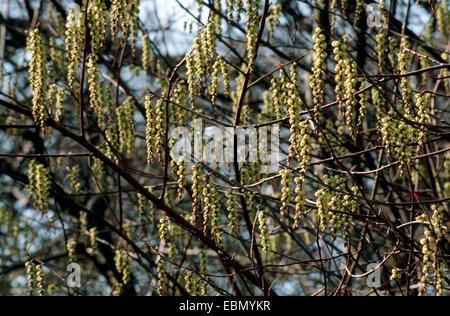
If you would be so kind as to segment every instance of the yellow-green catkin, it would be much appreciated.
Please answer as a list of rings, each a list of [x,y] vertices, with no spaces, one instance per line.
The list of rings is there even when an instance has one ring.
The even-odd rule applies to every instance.
[[[193,204],[193,214],[194,224],[200,216],[201,208],[201,199],[203,192],[203,172],[202,168],[201,163],[197,163],[192,166],[193,173],[192,180],[193,184],[192,185],[193,194],[192,192]]]
[[[131,260],[125,250],[121,250],[117,249],[115,255],[114,259],[115,263],[115,266],[118,272],[122,275],[122,279],[121,281],[123,285],[127,285],[130,282],[131,278]]]
[[[28,72],[29,72],[29,78],[33,94],[32,104],[33,106],[32,112],[35,121],[38,126],[43,129],[48,115],[46,105],[46,100],[47,96],[46,87],[47,62],[45,52],[44,42],[38,29],[36,27],[30,34],[27,40],[27,49],[31,55]]]
[[[188,119],[187,114],[188,114],[186,109],[188,106],[187,100],[188,90],[185,80],[180,80],[173,92],[173,99],[171,98],[172,103],[171,118],[172,122],[177,126],[184,127]]]
[[[79,65],[81,58],[83,48],[84,34],[84,18],[82,14],[75,9],[71,9],[68,14],[66,24],[66,37],[65,41],[66,45],[66,53],[69,64],[68,65],[68,82],[69,86],[72,90],[75,89],[76,71]]]
[[[203,216],[203,231],[206,236],[210,231],[215,240],[218,247],[222,247],[223,245],[222,232],[220,228],[220,209],[221,207],[219,199],[219,194],[216,189],[210,176],[206,181],[206,185],[203,186],[203,191],[202,193],[204,205]]]
[[[101,182],[105,181],[106,177],[106,173],[105,166],[102,160],[98,159],[100,158],[93,157],[92,160],[93,161],[92,166],[92,170],[96,179],[100,181]]]
[[[282,193],[281,197],[281,201],[282,205],[281,204],[280,212],[281,216],[284,216],[287,212],[290,200],[291,184],[291,177],[292,171],[288,169],[284,169],[280,171],[281,177]]]
[[[409,80],[409,76],[402,76],[400,79],[400,83],[402,94],[402,98],[404,110],[406,115],[410,116],[412,107],[411,106],[411,100],[410,102],[411,94],[411,89]],[[409,54],[406,49],[409,48],[409,42],[404,38],[402,38],[400,52],[398,58],[399,68],[400,74],[406,74],[409,70],[410,65],[410,61]]]
[[[82,185],[80,181],[79,182],[80,176],[80,166],[78,165],[74,165],[70,170],[70,174],[69,174],[71,190],[73,194],[80,193],[81,193],[82,187]]]
[[[227,207],[229,224],[228,224],[230,231],[231,234],[235,236],[239,234],[239,220],[237,212],[237,199],[236,195],[231,192],[227,194]]]
[[[119,148],[119,140],[117,134],[117,126],[115,122],[111,122],[107,127],[106,132],[105,130],[106,142],[106,154],[110,159],[115,160],[117,159],[117,152]]]
[[[45,275],[43,270],[43,266],[39,264],[40,265],[36,265],[36,277],[38,292],[38,296],[45,296],[45,289],[46,285]]]
[[[221,70],[221,63],[219,58],[214,64],[211,79],[211,83],[209,86],[209,93],[211,98],[211,102],[214,106],[216,103],[217,96],[218,94],[219,82],[219,78]]]
[[[137,193],[138,205],[138,210],[139,218],[142,220],[144,217],[148,208],[148,205],[147,200],[143,194]]]
[[[268,226],[266,217],[265,216],[264,212],[260,211],[259,213],[258,211],[258,218],[259,226],[261,237],[261,244],[263,248],[264,253],[268,253],[270,249],[269,234]]]
[[[112,0],[111,3],[111,31],[113,36],[115,37],[119,33],[120,25],[125,19],[124,14],[125,16],[125,9],[127,4],[127,0]]]
[[[59,122],[62,120],[62,117],[64,113],[64,107],[63,103],[65,98],[65,90],[64,88],[60,88],[57,90],[56,97],[55,106],[56,110],[55,115],[55,120]]]
[[[129,28],[130,39],[130,43],[132,51],[132,55],[135,56],[136,54],[136,42],[138,34],[139,26],[139,12],[140,0],[129,0],[129,8],[127,13]]]
[[[146,135],[147,157],[147,164],[150,165],[154,162],[154,158],[156,153],[155,141],[156,127],[156,122],[155,105],[151,97],[147,95],[145,99],[146,119]]]
[[[439,28],[439,32],[440,32],[442,37],[444,38],[448,34],[450,22],[450,18],[449,5],[448,0],[442,0],[441,2],[440,0],[440,5],[437,10],[436,14],[437,22]]]
[[[90,97],[89,102],[90,100],[90,106],[93,111],[97,117],[99,125],[102,126],[105,124],[106,119],[102,91],[98,70],[97,60],[96,56],[90,56],[88,60],[87,66],[88,78],[88,82]]]
[[[188,293],[193,296],[197,296],[201,295],[201,291],[200,280],[191,272],[189,272],[185,277],[185,288]]]
[[[28,175],[29,183],[30,197],[34,200],[36,208],[43,213],[47,213],[49,206],[49,201],[51,185],[50,172],[41,164],[36,160],[32,160],[29,165]]]
[[[355,61],[351,61],[347,48],[347,37],[345,34],[342,41],[335,41],[331,44],[334,48],[333,51],[335,55],[336,66],[335,68],[336,76],[335,74],[336,88],[335,86],[336,97],[338,102],[340,115],[349,128],[352,136],[355,140],[357,132],[357,123],[353,121],[357,115],[356,111],[358,102],[356,94],[358,81],[357,76],[357,66]]]
[[[150,73],[151,69],[152,60],[151,55],[151,44],[149,36],[147,32],[145,32],[143,36],[142,56],[142,66],[143,70],[147,73]]]
[[[311,149],[310,146],[310,130],[307,121],[303,120],[301,113],[303,103],[300,97],[297,88],[298,86],[297,67],[294,63],[291,69],[291,83],[287,83],[288,94],[287,99],[287,112],[289,116],[290,129],[291,135],[289,141],[290,142],[289,151],[287,162],[289,166],[292,159],[296,159],[299,162],[301,169],[307,169],[307,165],[309,164],[309,159]]]
[[[159,234],[160,238],[164,243],[167,246],[169,246],[170,242],[169,236],[170,226],[170,221],[168,217],[165,216],[160,219],[159,228]]]
[[[323,179],[325,186],[317,191],[316,194],[317,199],[316,203],[318,210],[318,214],[321,230],[326,231],[329,227],[333,240],[336,239],[338,231],[342,231],[342,236],[344,240],[349,241],[352,230],[353,230],[352,221],[352,214],[359,214],[360,210],[358,201],[358,197],[361,195],[357,186],[352,187],[352,195],[346,193],[346,179],[338,175],[337,175],[335,176],[324,176]]]
[[[68,242],[66,246],[66,247],[68,255],[68,259],[70,263],[76,263],[77,259],[76,254],[76,250],[77,242],[73,239],[69,241]]]
[[[433,205],[432,210],[434,214],[430,217],[426,214],[421,215],[416,219],[424,224],[425,224],[424,237],[420,242],[422,246],[422,253],[423,257],[422,261],[424,265],[422,270],[423,274],[421,281],[421,286],[419,290],[419,296],[424,296],[428,286],[433,283],[437,292],[437,296],[443,296],[445,288],[445,280],[447,276],[445,268],[445,260],[440,255],[439,239],[443,237],[447,233],[447,229],[445,226],[445,214],[444,207],[442,206]],[[430,280],[432,275],[434,275],[434,283]]]
[[[89,231],[90,241],[91,248],[94,250],[96,250],[98,245],[97,239],[98,235],[98,232],[96,227],[92,227]]]
[[[429,94],[424,95],[423,93],[417,93],[416,96],[417,123],[422,124],[429,124],[430,120],[430,99],[431,95]],[[423,148],[426,137],[427,129],[424,125],[419,127],[417,142],[418,143],[417,147],[417,151],[419,151]]]
[[[166,127],[166,114],[167,116],[165,102],[163,97],[156,102],[156,106],[154,111],[153,124],[154,127],[153,131],[153,135],[155,139],[154,152],[157,156],[160,162],[164,161],[164,151]]]
[[[281,85],[279,78],[273,77],[271,81],[271,86],[270,91],[271,89],[273,107],[276,119],[281,119],[283,115],[283,107],[284,103],[282,98]]]
[[[367,113],[367,105],[369,101],[369,96],[367,93],[363,92],[358,96],[360,96],[359,105],[359,111],[357,129],[359,131],[361,131],[363,127],[363,122],[365,117]],[[364,90],[367,86],[361,78],[360,80],[360,90]]]
[[[375,41],[376,45],[375,46],[376,52],[377,54],[378,66],[380,73],[384,73],[384,71],[387,65],[387,55],[388,43],[388,39],[385,33],[386,32],[379,32],[375,37]]]
[[[314,42],[313,51],[313,64],[312,71],[313,73],[310,77],[310,86],[312,90],[313,97],[314,103],[314,110],[315,118],[316,122],[320,122],[320,118],[322,110],[324,103],[324,90],[326,75],[326,64],[327,54],[326,50],[327,46],[326,42],[326,38],[321,28],[317,27],[312,37]]]
[[[119,149],[122,154],[127,158],[131,158],[133,154],[135,139],[135,132],[134,109],[135,105],[132,97],[129,97],[121,106],[117,108],[118,129],[119,133]]]
[[[279,18],[280,20],[281,5],[279,4],[275,4],[277,5],[274,5],[270,14],[267,18],[268,28],[270,38],[273,38],[275,33],[276,27],[278,27],[280,23]]]
[[[158,282],[157,294],[160,296],[163,296],[164,294],[164,286],[166,282],[167,277],[165,261],[161,259],[159,259],[156,264],[157,264]]]
[[[178,183],[177,193],[179,198],[182,199],[184,194],[185,179],[186,165],[184,158],[181,158],[177,163],[177,172],[176,170],[177,178],[177,185]]]
[[[31,261],[27,261],[25,264],[28,282],[28,294],[29,296],[33,296],[34,294],[34,290],[36,289],[36,285],[35,281],[36,277],[36,264]]]
[[[305,191],[306,187],[306,181],[304,175],[301,175],[294,178],[294,181],[296,185],[294,192],[295,192],[295,214],[293,227],[294,229],[298,227],[299,227],[300,223],[301,220],[306,213],[305,205],[306,203],[306,195]]]
[[[195,106],[197,90],[198,90],[198,77],[196,71],[195,65],[195,61],[192,53],[191,53],[187,55],[186,59],[187,75],[188,79],[189,95],[191,102],[191,107],[194,108]]]
[[[390,278],[391,281],[399,279],[401,279],[402,274],[402,270],[397,268],[393,268],[392,271]]]
[[[223,78],[223,81],[225,96],[228,97],[230,96],[231,87],[230,82],[229,67],[227,63],[226,64],[224,60],[222,57],[218,57],[220,58],[221,66],[221,70]]]
[[[247,52],[249,61],[249,65],[253,65],[255,61],[257,48],[256,46],[257,42],[257,38],[259,22],[259,15],[260,5],[259,0],[246,0],[247,14],[246,35],[247,33]]]
[[[200,251],[200,256],[199,254],[200,260],[200,272],[205,275],[206,274],[208,273],[208,258],[207,251],[203,249],[201,250]],[[200,295],[203,296],[208,296],[209,294],[208,284],[204,282],[203,281],[201,285],[200,283]]]

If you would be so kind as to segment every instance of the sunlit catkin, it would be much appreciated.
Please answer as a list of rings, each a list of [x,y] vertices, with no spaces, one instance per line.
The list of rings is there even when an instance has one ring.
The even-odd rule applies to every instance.
[[[49,200],[51,184],[50,174],[48,170],[41,164],[37,160],[32,160],[29,165],[28,175],[30,192],[30,196],[34,199],[36,208],[40,211],[44,213],[48,212],[49,204]]]
[[[35,278],[36,280],[36,264],[31,261],[27,261],[25,264],[28,282],[28,294],[29,296],[33,296],[34,295],[34,291],[36,287]]]
[[[247,52],[249,61],[249,65],[253,65],[256,58],[258,26],[259,24],[259,13],[260,5],[259,0],[247,0],[245,1],[247,8],[247,22],[246,26],[247,42]]]
[[[280,213],[282,217],[286,214],[290,200],[291,182],[291,175],[292,171],[288,169],[284,169],[280,171],[281,177],[282,193],[281,200],[282,206],[281,204]]]
[[[57,90],[56,99],[56,103],[55,107],[56,109],[55,116],[55,120],[59,122],[60,121],[62,120],[62,117],[64,113],[64,107],[63,103],[65,98],[66,93],[64,88],[60,88]]]
[[[45,289],[46,285],[45,275],[43,270],[43,266],[40,264],[38,265],[36,265],[36,276],[38,292],[38,296],[45,296]]]
[[[66,51],[68,62],[68,84],[71,89],[75,89],[76,71],[80,62],[82,52],[83,48],[84,34],[84,18],[80,12],[75,9],[71,9],[68,14],[66,24],[66,37],[65,41],[66,45]]]
[[[102,91],[102,89],[98,72],[97,59],[95,56],[91,56],[88,60],[87,68],[88,76],[88,81],[90,97],[90,106],[93,111],[97,117],[100,127],[104,125],[106,119]]]
[[[403,106],[406,114],[411,114],[411,100],[410,102],[411,94],[411,89],[409,80],[409,76],[402,76],[400,79],[400,84],[402,92],[402,96]],[[409,42],[404,38],[402,38],[401,43],[401,47],[400,52],[398,57],[399,61],[399,68],[400,74],[404,74],[408,72],[410,65],[409,61],[410,61],[409,55],[406,49],[409,48]]]
[[[193,194],[192,192],[193,204],[193,216],[195,222],[198,218],[199,218],[201,209],[201,198],[203,191],[203,174],[202,167],[200,163],[197,163],[192,166],[193,173],[192,180],[193,184],[192,185]]]
[[[32,102],[33,108],[32,110],[34,119],[37,125],[41,128],[43,128],[48,115],[46,105],[46,84],[47,64],[43,39],[38,29],[36,27],[30,34],[27,40],[27,49],[30,53],[31,57],[28,70],[33,96]]]
[[[230,230],[230,233],[234,235],[238,235],[239,231],[239,221],[237,211],[237,197],[231,192],[227,194],[227,204],[228,218],[229,222],[228,226]]]
[[[258,218],[259,226],[261,237],[261,244],[263,248],[264,253],[268,253],[270,249],[269,234],[267,221],[264,212],[260,211],[258,214]]]
[[[161,259],[159,259],[156,264],[157,264],[158,282],[157,294],[161,297],[164,293],[164,287],[166,280],[167,276],[166,269],[165,261]]]
[[[326,42],[326,38],[321,28],[317,27],[312,37],[314,42],[313,64],[312,71],[313,73],[310,77],[310,87],[312,88],[312,92],[314,100],[314,108],[315,120],[319,123],[323,104],[324,104],[324,89],[326,74],[325,75],[326,68],[326,64],[327,54],[326,50],[327,46]]]
[[[156,153],[155,140],[156,128],[155,119],[156,115],[155,110],[155,105],[151,97],[147,95],[145,98],[146,122],[146,136],[147,158],[147,165],[151,165],[154,161],[154,158]]]
[[[91,40],[91,50],[93,55],[98,54],[104,43],[106,36],[108,28],[108,10],[104,1],[102,0],[93,0],[89,2],[88,13],[88,23],[90,32]]]

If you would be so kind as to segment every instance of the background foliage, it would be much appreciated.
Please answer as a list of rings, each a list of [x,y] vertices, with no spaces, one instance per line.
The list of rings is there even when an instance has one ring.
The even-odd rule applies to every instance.
[[[449,285],[448,201],[450,197],[449,116],[449,13],[447,0],[413,1],[394,0],[386,3],[359,0],[269,1],[247,0],[209,1],[94,0],[76,1],[82,12],[70,11],[69,1],[1,0],[0,29],[1,94],[0,107],[0,295],[10,295],[282,295],[446,295]],[[280,126],[282,158],[279,174],[260,174],[262,162],[220,165],[174,163],[167,154],[172,144],[166,135],[170,126],[191,126],[195,117],[220,128],[246,126]],[[82,288],[66,287],[66,266],[73,261],[82,267]],[[381,272],[381,287],[367,286],[368,264],[374,264]]]

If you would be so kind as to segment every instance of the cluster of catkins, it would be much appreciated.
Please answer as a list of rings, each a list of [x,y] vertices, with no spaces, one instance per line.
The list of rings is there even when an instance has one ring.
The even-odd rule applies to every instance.
[[[146,135],[147,157],[147,164],[149,165],[153,163],[156,155],[161,162],[163,161],[165,140],[166,118],[166,108],[165,103],[163,98],[160,98],[155,105],[150,96],[146,96],[145,102],[146,116]]]
[[[40,163],[36,160],[32,160],[29,165],[28,173],[29,185],[30,197],[34,199],[35,205],[38,210],[44,213],[48,212],[49,204],[49,200],[51,185],[50,173],[48,169],[44,165]]]
[[[345,34],[342,41],[335,41],[332,43],[336,64],[335,68],[336,76],[335,80],[336,84],[335,92],[339,107],[339,111],[341,116],[349,127],[352,137],[355,138],[357,133],[356,124],[354,121],[357,115],[356,110],[358,105],[357,94],[358,81],[357,74],[357,67],[356,62],[351,60],[350,56],[347,49],[347,37]]]
[[[360,210],[358,199],[361,195],[358,187],[353,185],[351,195],[346,192],[346,179],[338,175],[334,176],[329,176],[325,175],[323,179],[325,186],[317,191],[316,194],[317,199],[316,203],[318,210],[318,215],[322,231],[326,231],[329,227],[334,240],[337,236],[337,232],[341,230],[344,240],[349,240],[353,229],[352,223],[353,221],[352,214],[359,214]]]
[[[228,66],[222,57],[217,55],[216,48],[216,44],[217,34],[220,34],[220,23],[215,22],[214,15],[212,15],[209,19],[206,25],[198,34],[194,41],[193,51],[186,56],[187,77],[188,89],[192,107],[194,107],[196,102],[196,95],[201,92],[202,84],[207,78],[211,77],[211,81],[209,85],[208,91],[211,97],[212,104],[215,104],[217,98],[219,87],[219,78],[222,74],[225,94],[229,96],[230,87],[230,83]]]
[[[115,266],[117,270],[122,277],[121,284],[126,285],[130,282],[131,278],[131,260],[125,250],[121,250],[117,249],[114,258]]]
[[[200,296],[205,295],[204,292],[205,286],[202,284],[201,279],[195,276],[194,272],[190,272],[186,274],[185,279],[185,288],[187,292],[191,295],[196,296]]]
[[[139,27],[139,8],[140,0],[111,0],[111,31],[113,36],[117,36],[120,30],[122,33],[123,38],[131,37],[131,46],[133,54],[134,56],[135,52],[136,44],[136,39]]]
[[[226,0],[227,4],[227,12],[228,20],[230,23],[233,19],[235,12],[236,14],[236,22],[240,23],[241,16],[244,11],[244,0]]]
[[[137,194],[138,202],[138,213],[141,220],[144,219],[145,215],[146,215],[147,211],[150,211],[150,216],[154,217],[156,213],[156,208],[153,202],[149,201],[145,196],[139,193]],[[154,193],[152,189],[150,187],[149,192]]]
[[[424,237],[420,242],[422,246],[423,261],[424,265],[422,272],[423,274],[419,291],[419,295],[424,296],[430,281],[431,275],[434,275],[434,285],[438,292],[437,296],[444,296],[445,279],[447,278],[445,264],[439,255],[439,240],[445,235],[447,231],[444,218],[445,215],[443,206],[438,206],[434,205],[432,208],[433,212],[431,218],[426,214],[421,215],[416,219],[424,224],[425,224]]]
[[[38,296],[45,296],[45,277],[42,265],[41,264],[37,264],[30,260],[25,263],[26,271],[26,272],[28,276],[28,288],[29,290],[28,295],[33,297],[35,289],[39,290],[38,291]]]
[[[305,212],[304,206],[306,201],[305,186],[305,175],[309,167],[312,148],[311,145],[311,130],[307,120],[303,119],[301,112],[303,106],[303,102],[298,91],[299,82],[297,65],[294,63],[291,68],[291,78],[288,79],[284,71],[281,74],[281,83],[283,87],[281,91],[277,89],[273,89],[273,102],[278,105],[285,101],[286,103],[286,110],[289,117],[290,129],[291,134],[289,139],[290,145],[287,160],[289,166],[294,158],[297,161],[298,165],[294,179],[295,185],[295,201],[296,207],[294,228],[298,227],[300,220]],[[280,212],[283,217],[288,209],[291,196],[293,171],[286,168],[280,172],[282,188],[281,204]]]
[[[223,241],[222,232],[219,226],[220,224],[220,211],[221,207],[219,194],[215,186],[212,181],[211,177],[208,177],[206,183],[203,187],[203,192],[202,194],[204,207],[203,212],[203,229],[205,234],[211,233],[214,238],[216,242],[217,247],[222,248],[224,245]]]

